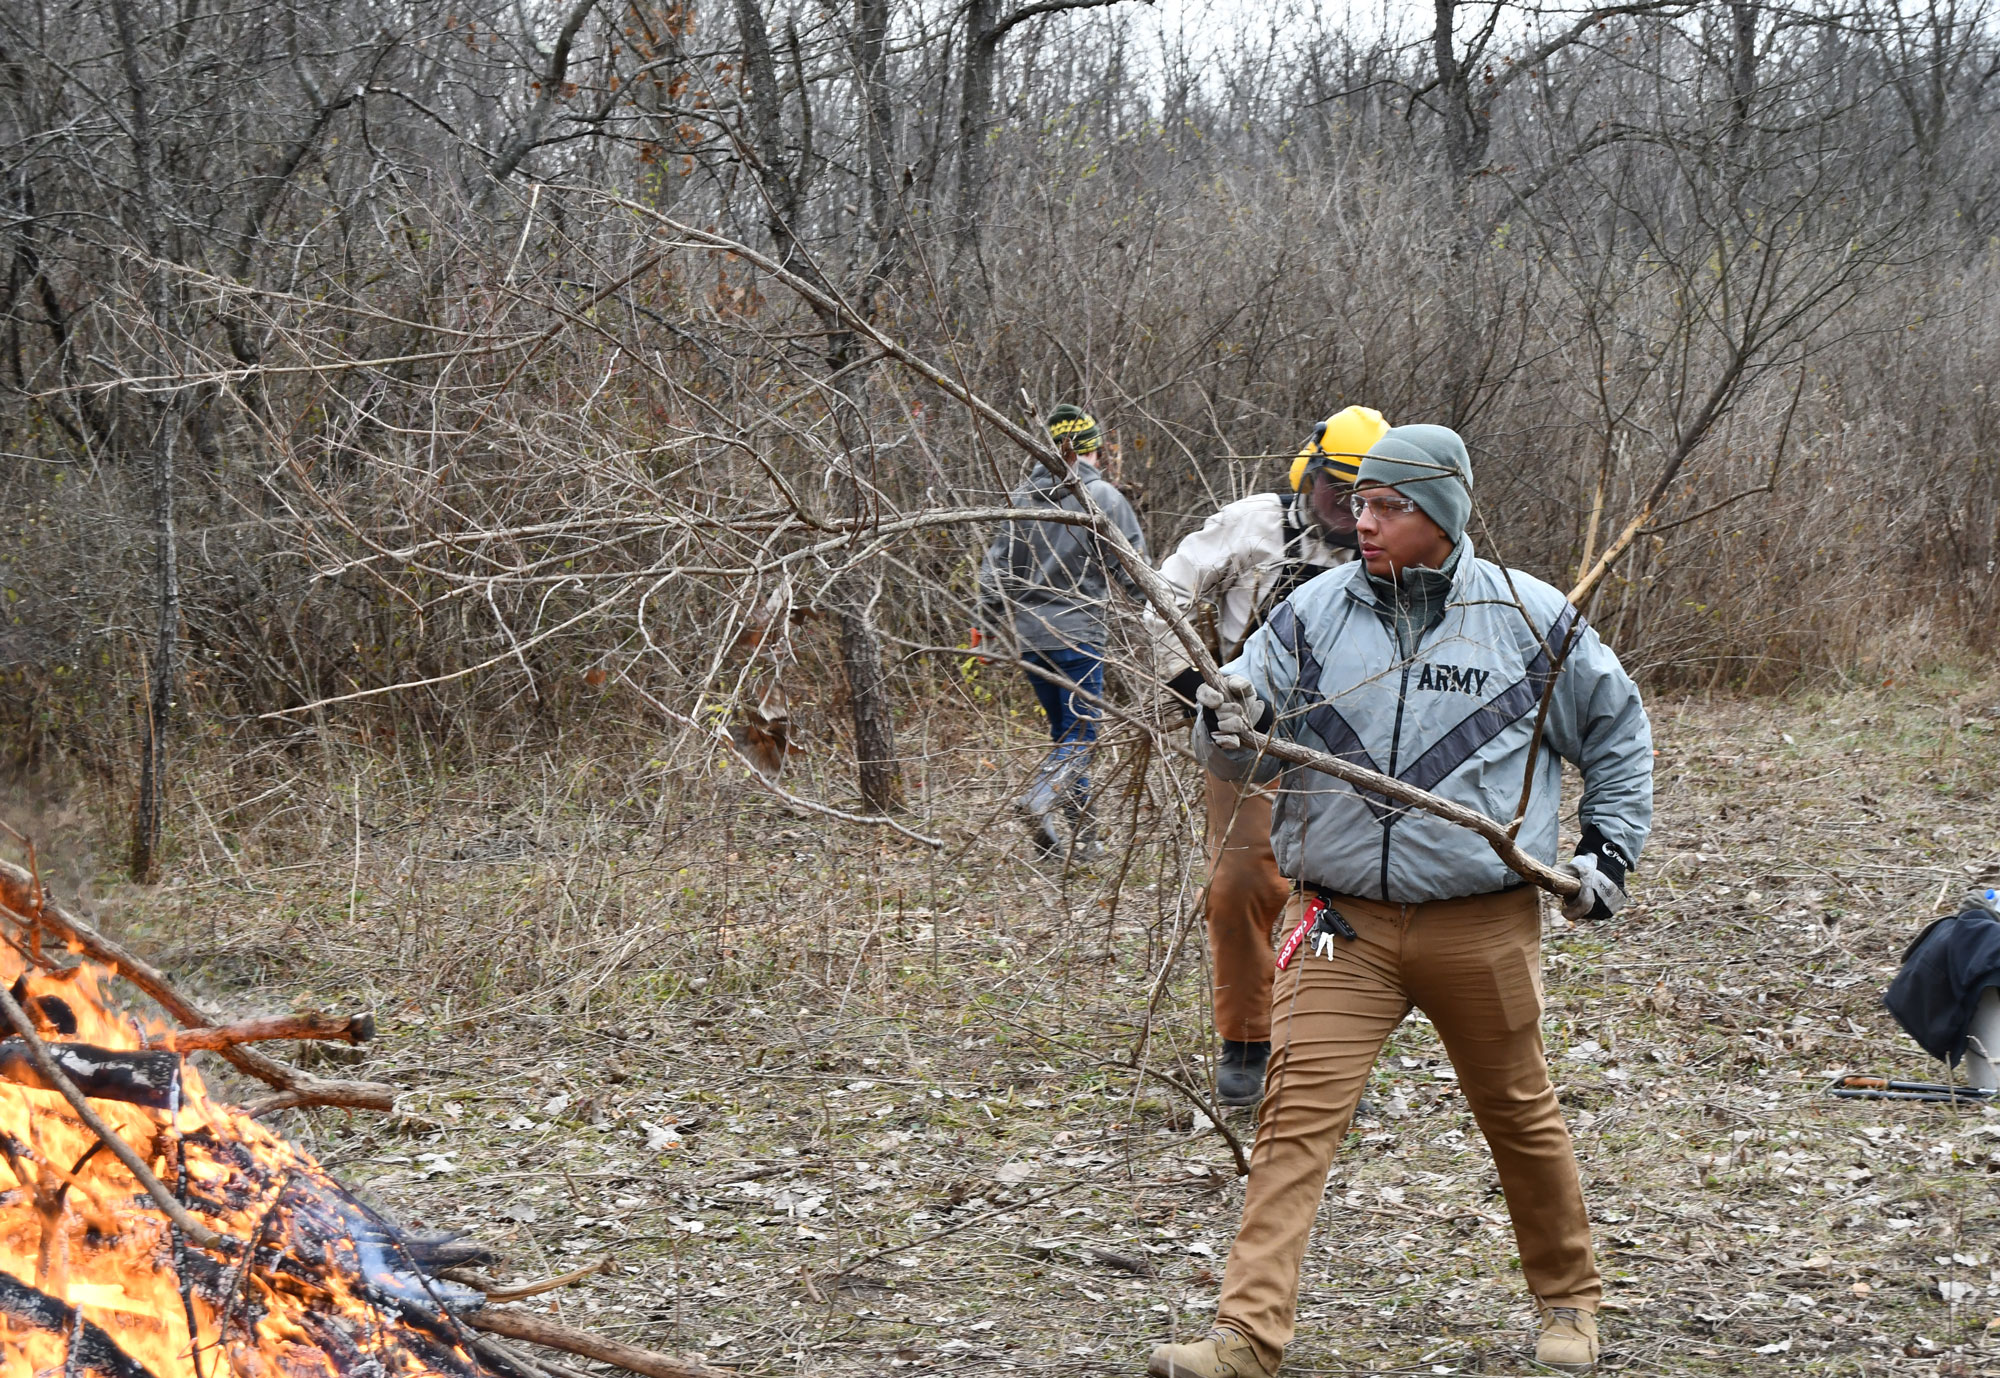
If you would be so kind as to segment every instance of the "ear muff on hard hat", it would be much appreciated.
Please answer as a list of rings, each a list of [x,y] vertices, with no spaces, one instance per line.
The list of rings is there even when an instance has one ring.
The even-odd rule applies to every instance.
[[[1360,406],[1350,406],[1325,419],[1294,460],[1289,475],[1293,491],[1301,491],[1313,474],[1324,469],[1340,483],[1351,484],[1356,480],[1360,460],[1375,442],[1391,428],[1378,410]]]

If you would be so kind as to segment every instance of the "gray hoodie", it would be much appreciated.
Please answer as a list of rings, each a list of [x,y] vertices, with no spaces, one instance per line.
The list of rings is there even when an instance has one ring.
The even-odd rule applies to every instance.
[[[1089,528],[1044,521],[1009,521],[988,548],[978,575],[981,612],[990,627],[1010,625],[1023,648],[1047,651],[1104,646],[1109,621],[1107,572],[1137,598],[1139,589],[1116,557]],[[1126,498],[1092,465],[1079,460],[1075,467],[1079,483],[1144,558],[1146,546],[1136,518]],[[1086,510],[1076,494],[1038,462],[1030,476],[1010,496],[1015,508]]]

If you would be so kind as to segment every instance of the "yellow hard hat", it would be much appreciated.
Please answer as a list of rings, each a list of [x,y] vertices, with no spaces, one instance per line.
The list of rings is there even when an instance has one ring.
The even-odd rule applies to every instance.
[[[1349,406],[1324,420],[1294,460],[1289,475],[1292,489],[1299,492],[1311,470],[1324,466],[1340,482],[1352,484],[1358,475],[1358,461],[1391,427],[1378,411],[1364,406]]]

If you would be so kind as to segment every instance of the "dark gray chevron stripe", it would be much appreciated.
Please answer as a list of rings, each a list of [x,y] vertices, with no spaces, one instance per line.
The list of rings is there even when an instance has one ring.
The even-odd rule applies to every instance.
[[[1470,713],[1397,777],[1425,791],[1435,788],[1507,727],[1537,707],[1553,676],[1554,653],[1564,651],[1584,628],[1573,605],[1564,607],[1521,679]],[[1298,689],[1302,696],[1318,702],[1305,713],[1305,720],[1336,757],[1365,768],[1381,771],[1350,724],[1324,698],[1320,689],[1322,670],[1303,635],[1295,612],[1287,600],[1276,608],[1268,620],[1272,632],[1299,663]],[[1379,822],[1405,813],[1408,808],[1367,790],[1355,789]]]
[[[1294,609],[1287,600],[1274,609],[1268,624],[1280,643],[1295,655],[1299,665],[1297,688],[1301,695],[1317,702],[1305,714],[1305,722],[1321,739],[1330,754],[1353,765],[1381,773],[1378,766],[1351,725],[1324,698],[1319,686],[1323,670],[1302,634]],[[1400,806],[1376,793],[1351,786],[1379,821],[1400,811]]]
[[[1573,635],[1581,635],[1575,608],[1567,605],[1542,641],[1541,649],[1527,667],[1524,677],[1475,710],[1431,746],[1399,778],[1426,791],[1434,788],[1510,725],[1535,709],[1554,674],[1552,650],[1566,649]]]

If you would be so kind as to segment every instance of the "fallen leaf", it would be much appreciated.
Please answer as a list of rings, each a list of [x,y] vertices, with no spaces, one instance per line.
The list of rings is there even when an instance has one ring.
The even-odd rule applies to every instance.
[[[743,721],[728,728],[731,739],[763,776],[775,780],[781,772],[786,756],[795,750],[790,741],[789,716],[783,708],[774,708],[768,712],[745,706],[742,710]]]

